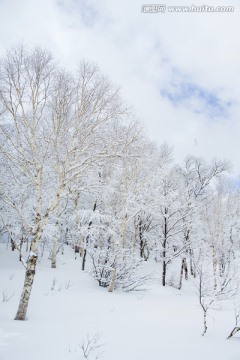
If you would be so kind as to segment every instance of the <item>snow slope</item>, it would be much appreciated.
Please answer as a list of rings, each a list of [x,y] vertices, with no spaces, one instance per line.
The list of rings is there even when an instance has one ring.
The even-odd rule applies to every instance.
[[[109,293],[90,278],[88,274],[81,271],[79,259],[75,260],[71,248],[66,248],[65,256],[59,256],[57,269],[51,269],[49,261],[45,259],[39,264],[28,312],[28,321],[13,321],[16,312],[24,278],[24,267],[18,260],[18,254],[6,248],[6,244],[0,244],[0,360],[71,360],[82,359],[81,344],[86,335],[93,336],[97,333],[102,333],[100,343],[105,343],[101,349],[103,353],[101,360],[159,360],[163,359],[172,360],[201,360],[205,359],[232,360],[240,360],[240,338],[236,337],[230,340],[224,340],[234,325],[234,316],[231,310],[210,312],[209,329],[205,337],[201,337],[202,325],[202,314],[191,284],[184,283],[184,289],[180,291],[170,287],[162,288],[160,281],[157,277],[150,286],[150,290],[146,292],[124,293],[120,291]],[[13,296],[7,301],[3,301],[3,296],[8,297]],[[90,358],[95,359],[94,352]],[[155,270],[160,266],[156,264]]]

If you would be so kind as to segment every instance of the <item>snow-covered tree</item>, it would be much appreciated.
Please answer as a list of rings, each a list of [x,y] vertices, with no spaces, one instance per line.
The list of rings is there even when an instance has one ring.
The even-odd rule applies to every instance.
[[[115,140],[106,136],[110,127],[114,129],[120,118],[126,115],[126,108],[121,102],[118,90],[101,74],[96,66],[85,62],[81,63],[76,74],[72,75],[61,69],[57,66],[49,52],[39,48],[29,51],[22,46],[17,46],[9,51],[1,61],[0,76],[1,130],[3,138],[1,145],[1,158],[4,162],[8,171],[8,181],[4,182],[4,202],[10,211],[14,211],[29,237],[30,247],[23,290],[16,319],[20,320],[25,319],[35,273],[38,254],[38,248],[44,229],[56,212],[61,198],[69,196],[69,193],[85,191],[95,185],[95,177],[89,183],[84,182],[86,175],[94,171],[94,167],[104,159],[116,154]],[[28,207],[22,206],[23,194],[30,196]],[[15,177],[22,184],[12,192]],[[121,136],[115,135],[116,139],[121,141]]]

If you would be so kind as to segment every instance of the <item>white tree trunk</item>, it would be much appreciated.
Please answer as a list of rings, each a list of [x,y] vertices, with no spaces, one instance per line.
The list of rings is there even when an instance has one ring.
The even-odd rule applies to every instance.
[[[217,261],[216,246],[215,239],[213,239],[212,244],[212,258],[213,274],[214,291],[215,290],[217,289],[217,281],[216,277],[217,269]]]
[[[26,270],[24,284],[18,309],[17,313],[15,317],[15,320],[25,320],[27,311],[33,283],[35,274],[37,260],[37,256],[35,253],[31,253],[27,263],[27,268]]]
[[[53,242],[52,252],[51,263],[51,268],[56,268],[56,264],[57,250],[57,239],[55,235]]]
[[[113,292],[114,288],[115,288],[115,284],[117,276],[117,268],[116,265],[113,271],[113,274],[111,282],[108,289],[108,292]]]

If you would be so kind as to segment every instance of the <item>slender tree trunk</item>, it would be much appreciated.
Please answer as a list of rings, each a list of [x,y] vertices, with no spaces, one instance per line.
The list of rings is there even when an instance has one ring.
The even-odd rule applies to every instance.
[[[46,241],[47,240],[43,241],[42,240],[41,247],[41,257],[43,257],[45,249]]]
[[[181,266],[180,277],[178,289],[180,290],[182,287],[183,273],[184,268],[183,261],[182,259]]]
[[[118,261],[119,259],[119,243],[117,242],[114,247],[115,248],[115,252],[114,265],[112,278],[108,289],[108,292],[113,292],[117,278]]]
[[[165,260],[163,260],[162,275],[162,285],[165,286],[166,284],[166,271],[167,265]]]
[[[82,265],[82,269],[84,272],[85,268],[86,260],[87,251],[85,248],[83,252]]]
[[[29,248],[29,244],[28,237],[26,237],[26,247],[25,251],[28,252]]]
[[[85,270],[86,263],[87,247],[89,239],[89,235],[87,235],[85,243],[85,249],[83,251],[82,266],[82,270]],[[97,200],[94,204],[93,209],[93,213],[96,209],[97,205]],[[90,221],[88,225],[88,231],[90,230],[92,223],[92,221]]]
[[[19,260],[21,263],[22,259],[22,244],[20,244],[19,249]]]
[[[138,232],[138,224],[134,224],[134,229],[133,244],[133,255],[135,255],[136,251],[136,247]]]
[[[185,280],[188,280],[188,274],[187,259],[185,258],[183,258],[183,264],[185,276]]]
[[[121,224],[120,231],[120,240],[122,245],[123,253],[123,261],[125,264],[126,260],[126,251],[125,253],[126,247],[126,229],[127,219],[127,215],[125,215],[125,219],[123,223]]]
[[[203,336],[206,334],[207,330],[207,312],[204,308],[203,310],[204,314],[204,320],[203,318],[204,322],[203,320],[204,325],[204,329],[202,335]]]
[[[33,283],[35,274],[37,259],[37,255],[34,253],[32,253],[29,258],[27,264],[27,268],[26,270],[24,284],[18,309],[17,313],[15,317],[15,320],[25,320],[27,311]]]
[[[194,260],[193,251],[190,247],[189,251],[190,257],[190,273],[195,279],[196,275],[194,265]]]
[[[74,249],[75,259],[77,259],[77,253],[78,255],[78,252],[81,257],[80,246],[80,242],[81,242],[79,238],[75,243],[74,245]],[[77,191],[76,196],[74,200],[75,207],[75,211],[76,213],[78,209],[78,205],[80,197],[80,192],[78,192]],[[78,229],[79,221],[79,215],[77,215],[76,218],[76,225]],[[67,235],[68,230],[68,228],[66,233]],[[81,238],[81,235],[80,236]]]
[[[57,250],[57,239],[55,235],[53,242],[52,252],[51,263],[51,268],[56,268],[56,264]]]
[[[240,332],[240,327],[236,327],[238,326],[234,327],[234,328],[231,332],[227,338],[228,339],[232,337],[233,335],[234,337],[234,333],[235,335],[239,330]]]
[[[108,289],[108,292],[113,292],[114,289],[117,276],[117,268],[116,265],[113,271],[113,274],[111,282]]]
[[[21,263],[22,259],[22,251],[23,241],[24,239],[22,234],[20,241],[19,248],[19,260]]]
[[[188,271],[186,258],[184,257],[182,260],[181,265],[180,278],[178,290],[179,288],[179,291],[182,287],[183,273],[185,273],[185,280],[189,279],[188,278]]]
[[[164,233],[163,250],[163,254],[162,252],[163,257],[162,274],[162,285],[165,286],[166,284],[166,272],[167,268],[166,255],[167,237],[168,230],[167,225],[167,221],[166,216],[164,218]],[[165,216],[166,214],[167,216],[167,208],[165,208]]]
[[[16,248],[16,245],[14,241],[13,241],[11,237],[11,248],[13,252]]]
[[[139,224],[139,232],[140,248],[140,257],[143,258],[144,256],[144,246],[143,241],[142,226],[142,222],[140,219]]]
[[[217,278],[216,280],[217,265],[216,252],[215,239],[213,239],[212,246],[212,260],[213,270],[213,274],[214,290],[218,289],[217,288]]]

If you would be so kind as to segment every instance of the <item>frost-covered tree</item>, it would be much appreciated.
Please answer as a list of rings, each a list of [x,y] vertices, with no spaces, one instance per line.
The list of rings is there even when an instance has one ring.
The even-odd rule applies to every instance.
[[[9,181],[4,182],[3,189],[5,196],[3,200],[6,207],[14,212],[26,230],[30,245],[30,251],[26,266],[25,281],[16,319],[21,320],[25,319],[35,273],[38,254],[38,248],[45,228],[56,212],[60,199],[76,191],[80,192],[94,186],[94,179],[89,183],[83,182],[86,175],[94,170],[95,165],[101,163],[102,159],[107,158],[116,152],[115,142],[122,138],[115,134],[115,139],[107,137],[108,130],[115,127],[120,118],[126,114],[126,109],[121,102],[118,89],[112,86],[106,78],[102,76],[96,66],[85,62],[81,63],[76,74],[72,75],[59,68],[48,51],[39,48],[29,51],[22,46],[18,46],[8,51],[5,57],[1,59],[0,78],[1,131],[3,139],[1,143],[1,158],[6,166]],[[29,194],[28,207],[22,206],[23,195]],[[12,188],[15,176],[21,182],[16,191]]]
[[[180,289],[182,285],[183,272],[185,273],[185,277],[187,280],[189,274],[195,276],[194,263],[194,249],[201,247],[201,238],[202,238],[200,214],[203,208],[208,206],[208,204],[212,201],[210,200],[213,188],[217,179],[224,173],[229,170],[230,166],[229,162],[213,160],[209,165],[202,159],[191,156],[188,156],[185,160],[183,165],[178,167],[177,170],[178,174],[182,177],[182,195],[183,195],[182,199],[186,207],[190,209],[189,216],[183,219],[184,224],[183,229],[182,238],[184,243],[187,244],[185,251],[181,255],[181,269],[179,287]],[[188,264],[188,258],[189,260],[189,267]]]

